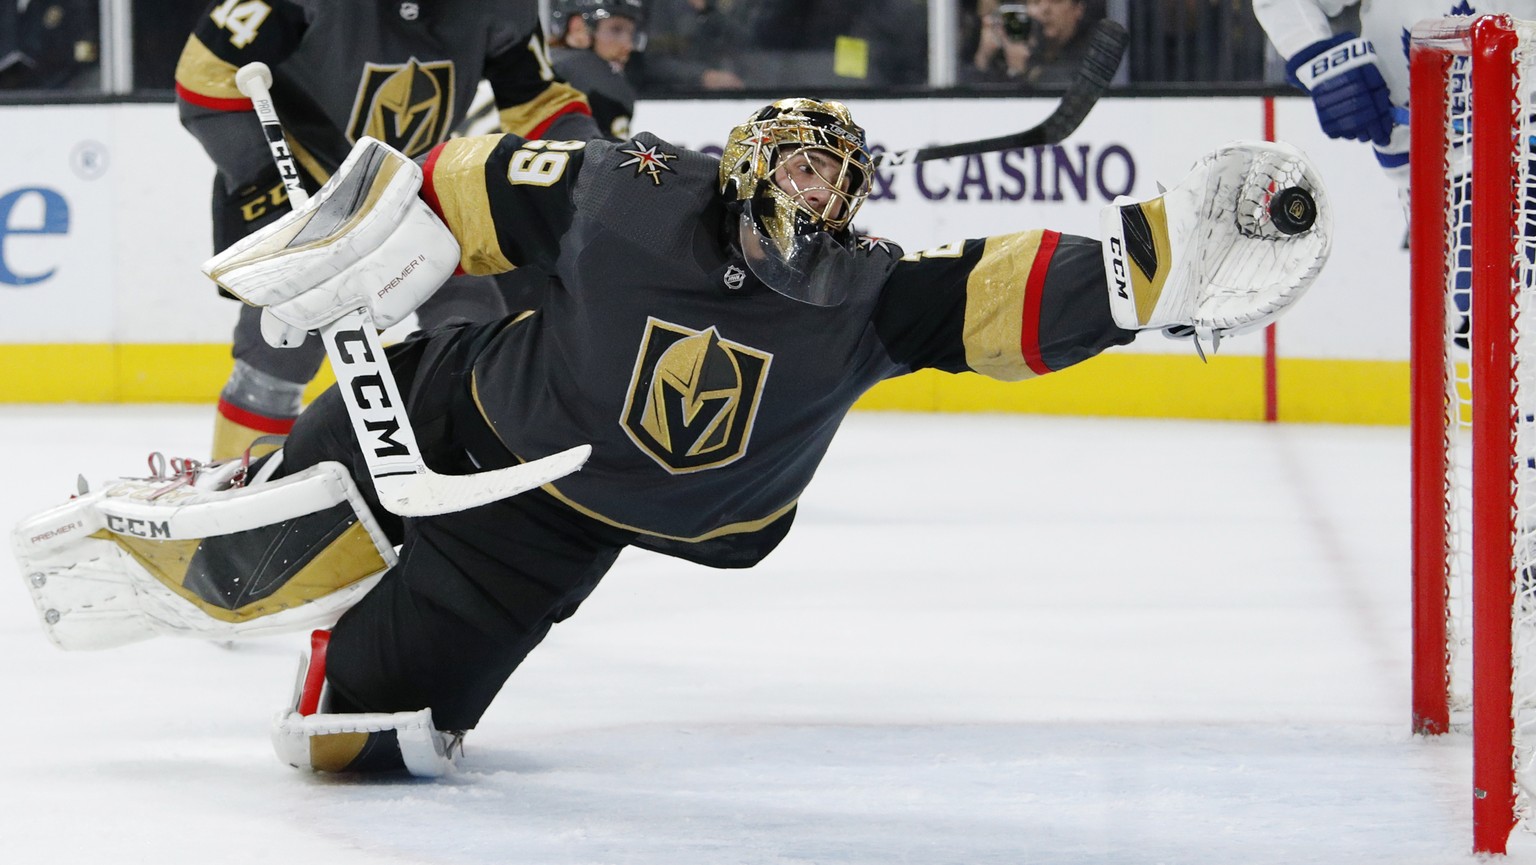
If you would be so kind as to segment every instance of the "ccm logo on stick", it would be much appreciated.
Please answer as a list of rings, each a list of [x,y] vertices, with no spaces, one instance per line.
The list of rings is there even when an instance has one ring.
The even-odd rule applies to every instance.
[[[333,363],[338,357],[347,370],[336,370],[338,381],[345,381],[355,398],[356,404],[362,413],[361,420],[363,428],[375,437],[375,441],[369,445],[377,457],[408,456],[411,450],[393,438],[402,429],[400,410],[392,401],[382,373],[378,369],[379,362],[369,348],[367,339],[362,329],[338,330],[334,335],[337,350]]]

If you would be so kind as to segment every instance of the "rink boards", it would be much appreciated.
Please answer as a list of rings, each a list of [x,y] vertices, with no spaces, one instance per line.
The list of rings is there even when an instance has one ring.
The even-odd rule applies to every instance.
[[[1024,384],[1004,385],[977,376],[917,375],[884,384],[860,403],[867,408],[1213,418],[1263,418],[1267,380],[1276,383],[1281,420],[1404,424],[1407,418],[1407,253],[1402,248],[1404,221],[1395,191],[1363,145],[1326,140],[1304,98],[1105,98],[1075,135],[1058,147],[1000,153],[885,170],[859,221],[861,228],[914,251],[954,240],[1042,227],[1095,236],[1099,210],[1117,195],[1152,196],[1158,182],[1172,186],[1202,152],[1236,138],[1265,138],[1270,104],[1276,137],[1302,147],[1316,159],[1337,209],[1334,255],[1311,293],[1275,330],[1273,375],[1266,376],[1265,338],[1258,334],[1224,342],[1219,356],[1203,365],[1188,346],[1154,336],[1076,368]],[[0,402],[204,402],[213,400],[229,369],[227,339],[236,304],[219,298],[197,268],[210,251],[209,198],[213,166],[167,104],[0,106],[0,220]],[[991,136],[1033,125],[1050,112],[1054,99],[850,100],[874,147],[897,149]],[[681,146],[718,150],[726,130],[757,108],[757,101],[651,102],[641,104],[635,124]]]

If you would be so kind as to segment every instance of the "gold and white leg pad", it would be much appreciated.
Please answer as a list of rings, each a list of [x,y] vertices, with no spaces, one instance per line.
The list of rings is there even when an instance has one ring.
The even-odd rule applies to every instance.
[[[1333,216],[1320,176],[1307,156],[1290,145],[1264,142],[1232,142],[1203,157],[1181,182],[1158,197],[1141,202],[1122,195],[1100,213],[1112,315],[1117,325],[1127,329],[1167,328],[1214,338],[1251,331],[1271,322],[1300,297],[1315,280],[1330,252]]]
[[[265,480],[282,460],[280,452],[269,459],[246,486],[230,486],[242,468],[237,462],[174,479],[123,479],[20,522],[12,533],[12,549],[48,637],[63,649],[107,649],[163,634],[220,641],[327,626],[367,591],[396,560],[396,554],[345,470],[338,463],[323,463],[275,481]]]

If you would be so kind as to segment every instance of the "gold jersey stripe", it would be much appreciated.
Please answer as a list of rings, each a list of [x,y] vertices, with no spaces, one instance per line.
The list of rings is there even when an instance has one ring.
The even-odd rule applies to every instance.
[[[124,536],[101,530],[91,536],[113,541],[135,558],[158,581],[214,619],[228,623],[240,623],[297,607],[383,571],[387,567],[362,523],[354,523],[299,571],[289,577],[278,591],[233,610],[211,603],[184,586],[188,567],[196,550],[204,539],[154,541]]]
[[[530,134],[538,130],[552,118],[574,103],[586,104],[586,96],[581,92],[565,83],[553,83],[537,97],[531,101],[499,110],[498,115],[502,131],[525,137],[535,137]]]
[[[962,336],[967,365],[974,371],[1002,381],[1019,381],[1035,377],[1036,373],[1030,369],[1022,352],[1022,330],[1028,280],[1042,241],[1043,231],[1035,230],[986,239],[981,257],[968,276]]]
[[[179,58],[175,71],[175,82],[183,88],[201,96],[216,99],[246,99],[235,84],[236,66],[219,58],[193,34],[188,40]]]
[[[486,180],[485,164],[491,153],[505,136],[497,134],[454,139],[443,145],[432,165],[431,184],[445,222],[461,245],[461,267],[466,274],[481,275],[501,273],[514,269],[512,262],[505,256],[499,244],[491,211]]]

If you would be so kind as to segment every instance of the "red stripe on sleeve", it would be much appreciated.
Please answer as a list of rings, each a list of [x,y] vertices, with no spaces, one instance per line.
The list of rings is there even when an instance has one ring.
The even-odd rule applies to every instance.
[[[447,142],[436,145],[430,150],[425,159],[422,166],[423,176],[423,183],[419,194],[439,218],[443,218],[442,208],[435,188],[434,175],[436,163]]]
[[[1022,356],[1030,369],[1038,375],[1044,375],[1054,371],[1042,360],[1039,338],[1040,314],[1045,280],[1050,264],[1060,240],[1059,232],[1047,230],[1042,232],[1042,237],[1027,279],[1021,325],[1020,347]]]
[[[177,97],[188,103],[213,110],[233,112],[254,110],[252,102],[249,98],[223,98],[213,97],[197,93],[177,83],[175,89]]]
[[[591,112],[590,107],[585,102],[573,101],[555,112],[548,118],[530,131],[524,138],[529,139],[538,139],[560,118],[569,114],[582,114],[590,116]]]
[[[435,165],[447,141],[434,147],[427,155],[423,163],[423,183],[419,194],[437,216],[447,225],[435,186],[434,179]],[[453,276],[461,275],[465,272],[461,262],[455,269]]]
[[[218,412],[226,418],[241,425],[265,434],[287,435],[295,424],[295,418],[272,418],[242,409],[220,398],[217,405]]]

